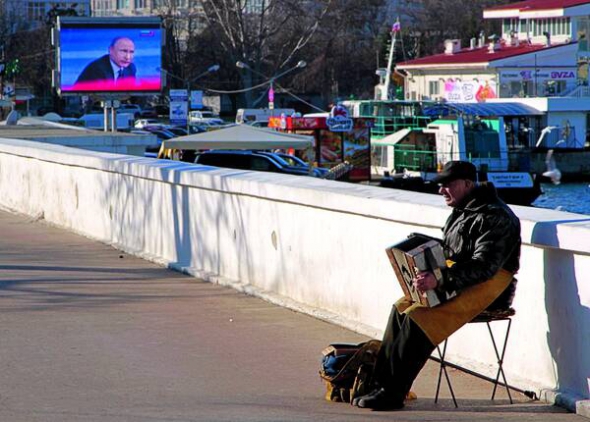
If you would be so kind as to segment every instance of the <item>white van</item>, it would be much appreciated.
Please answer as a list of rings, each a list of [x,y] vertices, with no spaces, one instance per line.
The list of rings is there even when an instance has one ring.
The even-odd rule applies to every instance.
[[[269,118],[274,116],[279,117],[283,114],[287,116],[291,116],[296,113],[294,109],[272,109],[264,108],[262,109],[238,109],[236,116],[236,123],[240,124],[244,123],[249,124],[268,124]]]
[[[216,124],[221,125],[225,122],[217,115],[210,111],[189,111],[189,122],[191,125],[208,124]]]
[[[77,120],[77,124],[81,126],[85,127],[89,129],[102,130],[104,129],[104,114],[95,113],[97,114],[86,114],[82,116]],[[131,113],[121,113],[116,115],[117,130],[123,130],[132,128],[134,124],[134,115]],[[109,126],[111,119],[111,115],[109,112],[108,116]]]

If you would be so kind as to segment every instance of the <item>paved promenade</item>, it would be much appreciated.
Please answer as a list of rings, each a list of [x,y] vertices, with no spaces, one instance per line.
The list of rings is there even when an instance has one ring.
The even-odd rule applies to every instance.
[[[444,389],[442,403],[433,404],[437,367],[430,362],[413,387],[420,398],[399,412],[373,412],[324,401],[322,385],[317,374],[321,350],[331,341],[359,342],[363,336],[220,286],[205,283],[120,252],[110,247],[24,217],[0,211],[0,422],[75,422],[288,421],[553,421],[588,421],[582,417],[514,393],[517,403],[510,405],[504,395],[494,402],[489,401],[491,384],[456,371],[451,371],[460,407],[455,410]]]

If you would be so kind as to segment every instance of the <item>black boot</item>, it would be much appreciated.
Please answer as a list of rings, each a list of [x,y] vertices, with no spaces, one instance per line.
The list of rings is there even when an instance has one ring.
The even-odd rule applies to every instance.
[[[353,404],[361,408],[367,408],[375,410],[394,410],[403,408],[404,406],[403,400],[399,401],[395,400],[388,394],[386,390],[382,388],[379,388],[374,390],[368,394],[354,399]]]

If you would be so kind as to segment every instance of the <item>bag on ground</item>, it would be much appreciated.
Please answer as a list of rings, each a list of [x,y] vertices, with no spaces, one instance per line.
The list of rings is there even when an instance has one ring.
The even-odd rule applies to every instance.
[[[344,402],[351,403],[354,398],[365,394],[369,392],[371,388],[371,377],[381,343],[379,340],[369,340],[369,341],[357,344],[348,344],[336,343],[330,345],[321,352],[323,356],[321,366],[319,373],[321,378],[326,383],[326,392],[325,397],[327,401]]]

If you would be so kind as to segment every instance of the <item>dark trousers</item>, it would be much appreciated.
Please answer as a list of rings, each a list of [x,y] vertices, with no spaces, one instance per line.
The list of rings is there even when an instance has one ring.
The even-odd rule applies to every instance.
[[[378,356],[374,373],[374,379],[377,385],[385,389],[393,401],[401,403],[409,392],[413,382],[425,364],[435,347],[416,323],[407,315],[399,312],[395,306],[393,306],[386,329]]]

